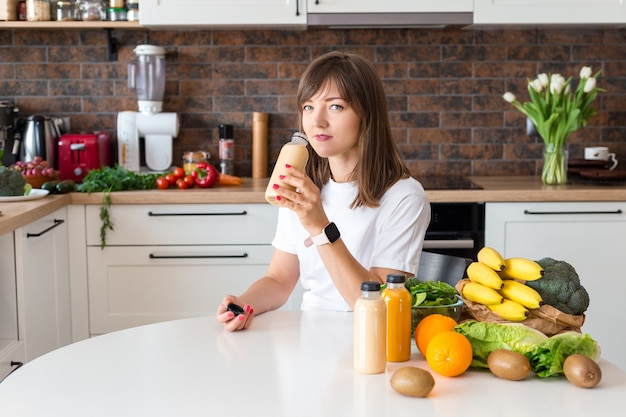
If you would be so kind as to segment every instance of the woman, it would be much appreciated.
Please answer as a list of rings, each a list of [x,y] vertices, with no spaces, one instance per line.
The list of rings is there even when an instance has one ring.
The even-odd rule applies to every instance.
[[[218,308],[217,319],[232,331],[248,328],[256,314],[280,308],[287,300],[299,279],[306,291],[303,296],[302,309],[351,310],[360,295],[360,282],[373,280],[384,283],[388,274],[401,273],[411,276],[416,274],[424,237],[430,218],[430,206],[422,186],[411,177],[392,138],[383,86],[372,65],[357,55],[339,52],[330,52],[314,60],[305,71],[300,82],[297,95],[301,129],[309,139],[310,154],[305,173],[288,165],[287,173],[275,187],[279,209],[277,232],[272,243],[275,249],[266,276],[255,282],[240,296],[226,295]],[[243,307],[245,313],[237,315],[227,309],[229,302]],[[296,187],[296,192],[284,188],[285,184]]]

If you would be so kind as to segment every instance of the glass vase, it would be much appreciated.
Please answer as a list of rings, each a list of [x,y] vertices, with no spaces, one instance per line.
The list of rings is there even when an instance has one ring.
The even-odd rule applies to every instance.
[[[548,144],[544,150],[544,156],[542,174],[541,178],[544,185],[559,185],[566,184],[567,180],[567,150],[560,146],[556,146],[552,144]]]

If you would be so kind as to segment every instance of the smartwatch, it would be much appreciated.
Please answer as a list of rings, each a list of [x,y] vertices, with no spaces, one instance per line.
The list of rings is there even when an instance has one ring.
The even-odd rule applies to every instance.
[[[319,235],[313,236],[306,238],[304,243],[307,248],[313,245],[318,246],[326,244],[332,244],[340,238],[340,233],[335,223],[331,222],[325,227]]]

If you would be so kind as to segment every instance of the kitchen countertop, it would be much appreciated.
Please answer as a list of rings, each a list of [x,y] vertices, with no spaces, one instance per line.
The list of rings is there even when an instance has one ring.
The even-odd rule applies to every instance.
[[[554,202],[565,201],[626,201],[626,185],[597,185],[575,184],[560,186],[544,186],[539,177],[524,177],[471,177],[472,181],[484,189],[427,190],[426,194],[431,202],[501,202],[546,201]],[[113,204],[144,204],[215,203],[265,203],[264,194],[268,179],[258,179],[246,178],[243,185],[205,189],[175,190],[157,190],[113,193],[111,199]],[[101,194],[72,193],[72,204],[102,204]]]
[[[426,194],[431,202],[520,202],[528,201],[549,202],[579,202],[626,201],[626,186],[623,182],[614,184],[595,185],[591,184],[571,184],[560,186],[546,186],[542,184],[539,177],[521,176],[523,177],[471,177],[472,181],[484,189],[456,190],[427,190]],[[246,178],[242,186],[226,186],[207,189],[131,191],[111,193],[112,204],[198,204],[229,203],[234,204],[265,203],[264,194],[268,179],[258,179]],[[21,202],[0,203],[0,234],[16,229],[67,204],[75,204],[98,205],[102,204],[102,193],[87,194],[83,193],[73,193],[63,196],[50,196],[37,200]]]
[[[0,203],[0,235],[7,233],[33,222],[71,203],[71,196],[67,194],[65,195],[49,195],[43,198],[32,200]]]
[[[388,363],[386,372],[376,375],[359,374],[353,370],[353,314],[345,312],[303,311],[276,311],[257,316],[251,328],[243,332],[229,333],[211,316],[179,320],[137,327],[92,338],[58,349],[24,365],[0,383],[0,408],[4,415],[15,417],[67,417],[206,416],[211,415],[275,417],[309,416],[362,417],[370,416],[405,417],[415,415],[424,417],[503,416],[534,417],[538,415],[581,417],[614,415],[622,406],[626,374],[608,361],[601,359],[602,381],[593,389],[577,388],[563,377],[541,378],[531,375],[521,382],[499,379],[485,370],[471,370],[458,377],[443,377],[433,372],[415,346],[408,362]],[[392,390],[389,381],[394,371],[402,366],[413,366],[429,370],[435,379],[434,389],[427,398],[405,397]]]

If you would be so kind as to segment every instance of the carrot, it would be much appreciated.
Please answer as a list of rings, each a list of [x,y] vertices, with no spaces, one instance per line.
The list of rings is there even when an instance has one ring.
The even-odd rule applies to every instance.
[[[226,174],[220,174],[219,177],[218,181],[218,185],[240,185],[244,182],[243,178],[237,176]]]

